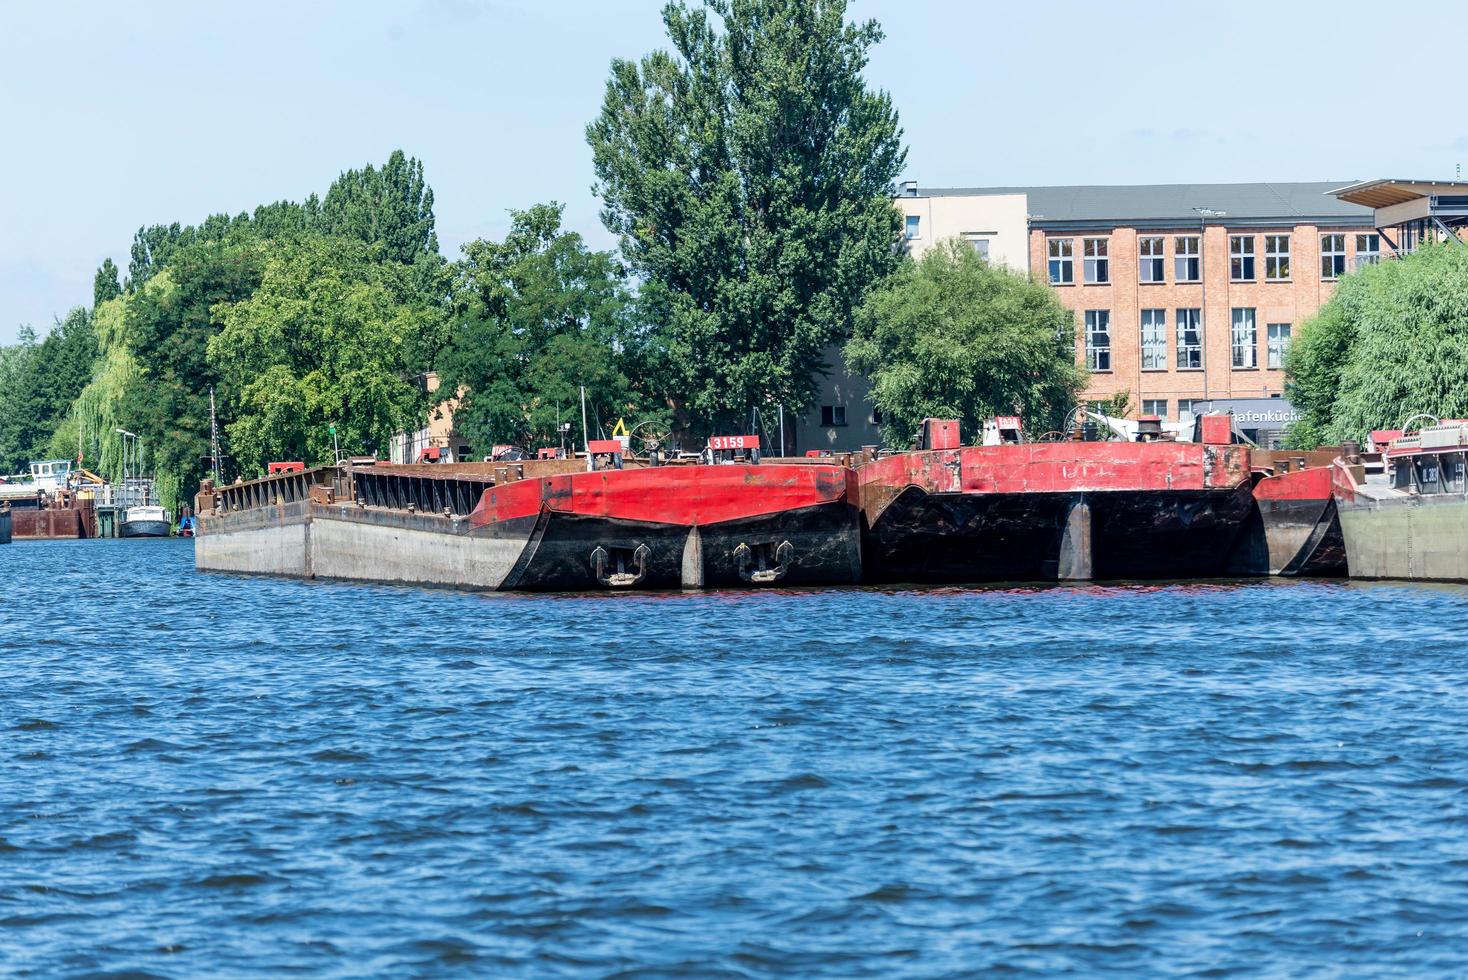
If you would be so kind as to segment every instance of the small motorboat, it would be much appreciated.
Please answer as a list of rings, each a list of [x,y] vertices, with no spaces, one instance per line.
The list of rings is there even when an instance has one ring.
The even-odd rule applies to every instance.
[[[147,505],[130,507],[126,509],[121,527],[121,536],[127,538],[152,537],[169,537],[171,532],[171,521],[169,513],[163,507]]]

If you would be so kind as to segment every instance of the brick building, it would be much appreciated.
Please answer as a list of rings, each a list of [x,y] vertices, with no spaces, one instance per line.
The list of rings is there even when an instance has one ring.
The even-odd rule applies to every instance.
[[[1029,237],[1030,266],[1077,315],[1077,359],[1093,373],[1085,399],[1100,400],[1124,391],[1130,394],[1133,414],[1156,414],[1170,420],[1186,419],[1198,403],[1283,396],[1283,358],[1297,330],[1329,297],[1337,278],[1359,263],[1377,261],[1383,246],[1369,210],[1329,195],[1343,182],[1038,189],[1032,197]]]
[[[917,257],[938,241],[958,237],[990,259],[1050,283],[1063,304],[1075,311],[1077,360],[1093,372],[1084,400],[1097,401],[1128,392],[1132,414],[1158,414],[1171,421],[1186,421],[1201,404],[1246,403],[1262,418],[1257,431],[1262,441],[1272,442],[1292,414],[1286,403],[1277,412],[1259,411],[1257,399],[1279,400],[1283,393],[1282,358],[1299,327],[1328,298],[1338,277],[1359,263],[1376,261],[1385,247],[1369,207],[1331,195],[1350,181],[1337,182],[929,189],[906,183],[896,199],[911,252]],[[796,426],[800,447],[850,448],[875,440],[874,415],[862,380],[847,373],[833,349],[833,374],[820,406]],[[1021,201],[1025,220],[1014,219]]]

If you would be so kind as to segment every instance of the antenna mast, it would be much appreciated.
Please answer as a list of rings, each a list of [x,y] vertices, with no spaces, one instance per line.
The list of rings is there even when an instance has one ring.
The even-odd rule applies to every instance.
[[[211,385],[210,392],[211,453],[211,467],[213,482],[216,487],[220,485],[219,462],[219,443],[214,389]]]

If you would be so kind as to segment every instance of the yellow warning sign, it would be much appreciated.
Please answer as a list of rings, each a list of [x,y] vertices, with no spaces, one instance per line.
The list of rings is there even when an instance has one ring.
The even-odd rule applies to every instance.
[[[623,419],[619,418],[612,432],[612,437],[625,436],[629,434],[628,430]]]

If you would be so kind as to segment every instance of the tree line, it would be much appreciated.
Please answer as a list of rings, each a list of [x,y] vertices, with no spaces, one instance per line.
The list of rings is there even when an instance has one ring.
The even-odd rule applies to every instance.
[[[96,272],[92,304],[70,311],[43,339],[30,332],[0,354],[0,472],[16,472],[31,458],[80,456],[88,468],[115,480],[121,466],[120,428],[138,434],[168,504],[186,500],[208,470],[212,390],[227,458],[224,477],[254,477],[273,459],[331,460],[334,436],[344,452],[386,455],[392,434],[421,427],[436,402],[458,396],[455,424],[474,446],[553,444],[559,419],[579,414],[578,390],[585,385],[597,419],[652,419],[692,437],[743,427],[752,409],[781,404],[792,414],[813,405],[834,349],[872,375],[889,442],[906,443],[927,413],[961,414],[971,427],[988,414],[1017,411],[1050,428],[1070,409],[1086,378],[1074,365],[1074,326],[1049,289],[958,248],[934,250],[917,264],[905,255],[892,195],[906,155],[897,109],[862,77],[880,26],[847,20],[845,0],[711,0],[700,7],[672,1],[663,10],[670,48],[612,63],[600,113],[586,129],[604,224],[618,239],[616,252],[594,250],[562,224],[562,206],[550,201],[515,210],[503,240],[472,240],[452,262],[439,253],[432,192],[422,162],[397,150],[383,165],[345,171],[318,197],[266,204],[244,213],[138,229],[124,275],[109,257]],[[442,386],[430,397],[421,379],[438,371]]]

